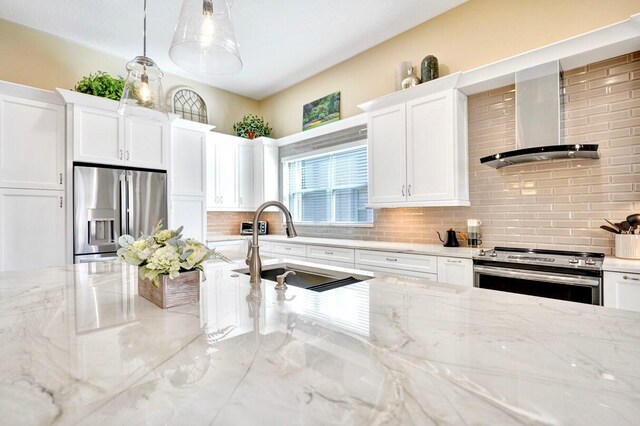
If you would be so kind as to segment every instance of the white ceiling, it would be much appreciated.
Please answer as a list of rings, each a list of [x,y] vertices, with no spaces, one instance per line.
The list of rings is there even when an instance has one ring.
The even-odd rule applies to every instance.
[[[181,7],[180,0],[148,0],[148,44],[147,55],[155,60],[163,71],[179,75],[259,100],[278,92],[374,46],[462,3],[467,0],[236,0],[233,5],[232,16],[244,66],[241,72],[235,76],[212,77],[198,76],[184,72],[169,59],[168,52]],[[142,53],[142,0],[0,0],[0,17],[123,58],[123,69],[126,61]]]

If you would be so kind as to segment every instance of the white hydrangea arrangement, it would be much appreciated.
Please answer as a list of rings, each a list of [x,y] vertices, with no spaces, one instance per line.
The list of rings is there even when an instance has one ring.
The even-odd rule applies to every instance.
[[[195,270],[203,271],[203,262],[210,259],[219,259],[230,262],[228,258],[214,249],[209,249],[202,243],[194,239],[182,239],[182,226],[176,230],[162,229],[162,220],[154,228],[151,235],[142,235],[136,240],[130,235],[123,235],[119,238],[118,242],[121,247],[117,252],[118,256],[127,263],[139,267],[139,277],[151,280],[157,288],[160,284],[161,276],[166,274],[172,279],[178,276],[180,272]]]

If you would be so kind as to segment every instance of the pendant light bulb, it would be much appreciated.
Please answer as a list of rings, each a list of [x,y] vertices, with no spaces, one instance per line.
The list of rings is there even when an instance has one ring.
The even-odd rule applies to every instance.
[[[149,82],[148,73],[147,75],[146,72],[141,75],[141,83],[139,89],[139,95],[140,99],[143,103],[147,103],[150,100],[151,96],[151,91],[149,86]]]

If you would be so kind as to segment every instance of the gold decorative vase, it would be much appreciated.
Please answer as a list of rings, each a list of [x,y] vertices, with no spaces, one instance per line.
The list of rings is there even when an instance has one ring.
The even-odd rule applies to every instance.
[[[156,287],[151,280],[138,276],[138,294],[158,306],[164,309],[192,303],[199,301],[200,287],[201,278],[199,270],[185,272],[181,272],[178,277],[172,279],[167,275],[162,275],[159,287]]]

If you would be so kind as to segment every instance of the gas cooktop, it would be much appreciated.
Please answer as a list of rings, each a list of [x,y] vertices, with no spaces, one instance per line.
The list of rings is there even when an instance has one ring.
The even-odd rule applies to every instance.
[[[557,267],[601,270],[604,257],[604,253],[581,252],[554,250],[500,247],[496,247],[491,250],[481,250],[473,259],[495,262],[540,265],[544,265]]]

